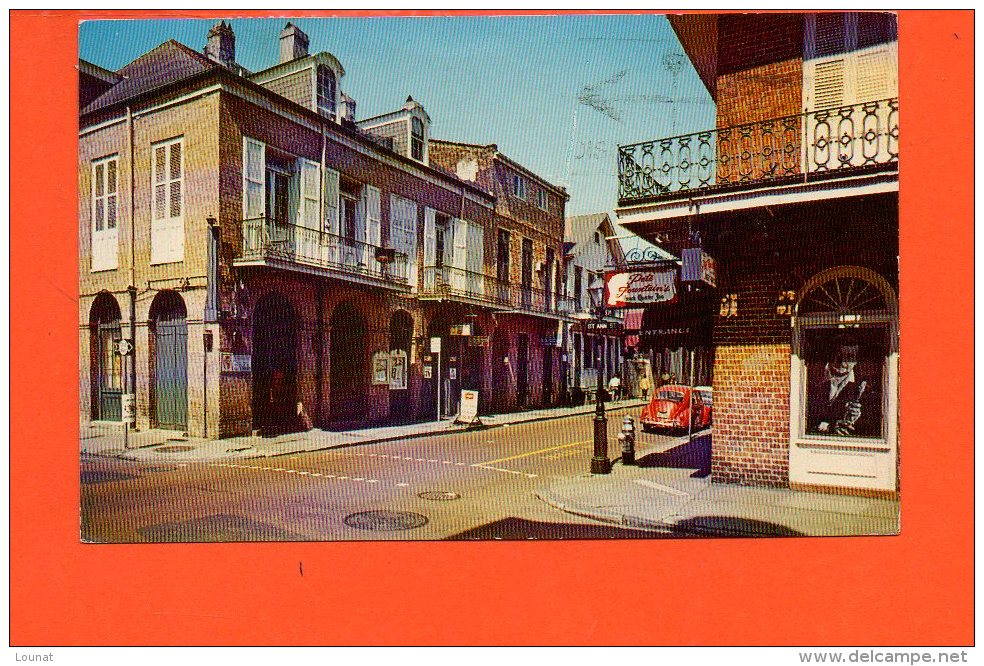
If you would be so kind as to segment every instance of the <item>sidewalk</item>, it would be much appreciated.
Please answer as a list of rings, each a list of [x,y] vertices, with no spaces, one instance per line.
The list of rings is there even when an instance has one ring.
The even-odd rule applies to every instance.
[[[694,477],[695,470],[686,468],[625,466],[617,461],[609,475],[584,475],[546,485],[534,492],[540,499],[565,512],[634,528],[651,529],[680,535],[703,536],[808,536],[889,535],[899,533],[899,501],[892,500],[710,483],[710,476]]]
[[[125,449],[123,429],[119,424],[101,423],[83,427],[80,436],[80,453],[101,456],[110,456],[144,462],[207,462],[221,460],[269,457],[304,452],[420,437],[437,434],[468,431],[468,426],[454,424],[452,419],[404,425],[335,432],[317,429],[273,437],[247,436],[213,440],[191,438],[175,431],[160,430],[130,431]],[[485,427],[493,428],[591,413],[595,408],[594,404],[575,407],[544,409],[480,417]],[[624,410],[641,408],[646,401],[639,399],[627,399],[606,404],[606,411],[618,413]]]

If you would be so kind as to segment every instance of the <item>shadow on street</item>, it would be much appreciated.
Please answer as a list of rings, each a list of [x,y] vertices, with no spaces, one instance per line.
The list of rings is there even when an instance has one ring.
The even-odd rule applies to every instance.
[[[625,529],[615,526],[587,524],[542,522],[513,517],[509,517],[481,525],[446,538],[446,540],[488,540],[492,539],[515,540],[548,539],[616,539],[639,538],[658,538],[670,536],[664,533],[653,531]]]
[[[636,464],[640,467],[652,467],[686,469],[694,469],[693,478],[703,478],[709,476],[711,472],[711,434],[706,434],[689,442],[685,442],[666,451],[650,453],[638,459]]]
[[[676,529],[693,530],[705,533],[709,536],[736,537],[750,537],[803,536],[803,534],[784,526],[768,522],[751,519],[725,516],[700,516],[680,521],[676,525]]]

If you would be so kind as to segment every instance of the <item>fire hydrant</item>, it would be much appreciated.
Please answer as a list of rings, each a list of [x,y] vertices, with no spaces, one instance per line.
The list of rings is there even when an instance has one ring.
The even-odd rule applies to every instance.
[[[622,461],[623,465],[635,465],[635,425],[632,416],[624,416],[622,427],[617,437],[621,443],[622,451]]]

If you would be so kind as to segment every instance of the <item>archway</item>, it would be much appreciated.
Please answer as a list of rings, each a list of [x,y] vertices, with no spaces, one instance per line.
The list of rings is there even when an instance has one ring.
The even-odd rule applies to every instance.
[[[408,378],[410,353],[413,330],[413,321],[411,315],[405,311],[399,310],[394,313],[391,318],[389,335],[391,355],[389,403],[389,412],[391,420],[400,421],[407,421],[411,420],[410,408],[411,404]]]
[[[118,303],[112,295],[104,292],[98,295],[94,301],[90,311],[90,347],[91,415],[93,419],[117,421],[121,419],[121,399],[123,384],[122,356],[118,353],[116,345],[121,338],[121,315]]]
[[[289,301],[281,294],[273,292],[266,295],[259,300],[254,310],[252,360],[253,392],[252,398],[254,427],[269,435],[290,430],[296,425],[297,379],[296,349],[297,345],[297,319]]]
[[[366,342],[367,328],[362,314],[352,302],[346,301],[336,307],[330,321],[330,375],[329,379],[330,393],[330,419],[337,424],[345,424],[349,422],[362,422],[367,412],[367,398],[369,375]]]
[[[800,293],[794,318],[790,386],[790,483],[794,485],[854,488],[894,493],[897,486],[898,366],[898,311],[895,291],[883,277],[865,267],[843,266],[822,272],[807,281]]]
[[[187,312],[183,299],[176,292],[169,290],[158,292],[151,306],[150,313],[154,368],[153,398],[155,407],[154,421],[158,428],[185,430],[187,426],[188,398],[187,389],[188,378],[187,365]]]

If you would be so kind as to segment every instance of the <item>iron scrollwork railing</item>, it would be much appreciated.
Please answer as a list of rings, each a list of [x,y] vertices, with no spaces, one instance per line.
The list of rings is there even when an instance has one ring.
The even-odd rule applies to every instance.
[[[812,111],[806,113],[622,146],[618,147],[619,201],[668,197],[688,192],[767,183],[782,179],[809,181],[828,177],[832,174],[891,167],[899,158],[898,98],[882,100]]]
[[[445,265],[446,266],[424,266],[421,277],[420,296],[429,297],[456,298],[484,303],[506,309],[545,314],[565,315],[572,311],[571,298],[561,293],[501,280],[494,276]]]
[[[408,262],[405,253],[387,251],[381,252],[382,248],[349,238],[297,225],[286,224],[264,217],[243,220],[243,245],[242,260],[264,260],[277,259],[287,262],[329,269],[343,273],[372,277],[392,282],[406,284],[408,280]]]

